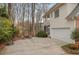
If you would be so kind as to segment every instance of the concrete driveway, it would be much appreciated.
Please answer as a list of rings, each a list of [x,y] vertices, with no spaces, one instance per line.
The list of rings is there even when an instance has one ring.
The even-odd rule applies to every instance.
[[[57,44],[59,43],[53,40],[54,39],[44,38],[37,38],[35,37],[31,39],[24,39],[15,41],[13,45],[7,46],[5,50],[3,50],[2,54],[7,55],[62,55],[66,54],[61,48],[59,44]]]

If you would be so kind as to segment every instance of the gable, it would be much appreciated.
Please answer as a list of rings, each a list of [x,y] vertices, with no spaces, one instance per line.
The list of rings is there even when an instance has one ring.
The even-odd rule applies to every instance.
[[[45,18],[47,16],[54,11],[55,11],[65,4],[66,3],[58,3],[56,4],[45,13],[43,17]]]
[[[73,19],[79,11],[79,4],[77,4],[77,5],[73,10],[66,18],[66,19],[70,20],[68,19]]]

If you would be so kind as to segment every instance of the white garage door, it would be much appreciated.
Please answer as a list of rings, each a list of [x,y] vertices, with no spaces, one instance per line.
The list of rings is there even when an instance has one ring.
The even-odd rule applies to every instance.
[[[67,42],[70,42],[71,41],[70,36],[71,32],[69,28],[54,28],[50,30],[51,34],[51,37],[54,38]]]

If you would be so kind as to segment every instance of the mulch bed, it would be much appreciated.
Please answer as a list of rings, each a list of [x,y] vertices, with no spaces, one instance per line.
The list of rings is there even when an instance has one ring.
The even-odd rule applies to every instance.
[[[0,53],[5,47],[5,45],[1,46],[0,47]]]
[[[68,44],[61,47],[63,48],[63,49],[66,53],[79,55],[79,49],[76,49],[72,47],[72,49],[70,46],[75,44]]]

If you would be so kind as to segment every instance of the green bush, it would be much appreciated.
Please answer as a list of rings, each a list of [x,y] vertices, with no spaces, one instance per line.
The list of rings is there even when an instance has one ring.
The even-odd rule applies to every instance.
[[[79,40],[79,29],[76,29],[72,32],[71,37],[71,38],[75,40]]]
[[[8,12],[6,10],[6,6],[5,6],[1,8],[0,9],[0,16],[2,17],[9,18]]]
[[[5,43],[11,41],[11,39],[16,31],[14,28],[13,26],[12,28],[12,21],[6,18],[0,17],[0,43]]]
[[[4,13],[0,15],[2,17],[4,17],[9,18],[9,17],[7,13]]]
[[[39,31],[36,36],[39,37],[47,37],[48,36],[46,32],[42,31]]]

